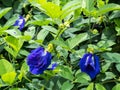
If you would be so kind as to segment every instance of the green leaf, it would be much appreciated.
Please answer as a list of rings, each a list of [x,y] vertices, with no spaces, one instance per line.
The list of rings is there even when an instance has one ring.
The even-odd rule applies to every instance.
[[[54,19],[55,18],[59,18],[62,13],[61,8],[60,6],[52,2],[47,2],[46,0],[42,1],[44,0],[29,0],[29,1],[33,6],[38,7],[41,11],[42,9],[42,13],[43,12],[47,15]]]
[[[18,52],[22,46],[23,44],[23,40],[15,38],[11,36],[7,36],[6,38],[5,36],[5,42],[6,40],[7,44],[11,46],[14,50]]]
[[[111,89],[114,90],[120,90],[120,84],[118,84],[116,85]]]
[[[87,82],[91,80],[89,76],[85,73],[79,73],[74,77],[76,78],[74,82],[83,83],[89,83]]]
[[[107,4],[101,7],[100,8],[97,13],[96,15],[99,16],[106,13],[110,11],[116,10],[120,10],[120,5],[118,4],[110,3],[112,4]]]
[[[72,89],[74,85],[72,84],[68,81],[67,81],[65,82],[64,82],[61,88],[61,90],[71,90]]]
[[[96,14],[96,10],[95,6],[94,8],[95,2],[94,0],[82,0],[81,4],[82,4],[83,13],[87,16],[91,16],[89,15],[95,16]]]
[[[6,73],[15,71],[11,63],[10,63],[6,60],[5,59],[1,59],[0,62],[0,75],[2,75]]]
[[[0,79],[0,88],[3,87],[8,86],[8,84],[4,83],[2,79]]]
[[[51,32],[52,33],[57,34],[57,29],[53,28],[55,27],[49,26],[42,26],[42,28],[47,30]]]
[[[46,0],[27,0],[31,3],[35,3],[42,4],[46,3]]]
[[[105,72],[105,76],[107,76],[103,79],[102,80],[102,81],[111,80],[109,79],[113,79],[117,76],[112,72]]]
[[[94,90],[94,83],[90,83],[86,90]]]
[[[14,25],[15,21],[20,17],[17,16],[13,16],[12,18],[8,19],[8,20],[5,24],[4,26],[9,26],[9,27],[13,25]]]
[[[21,32],[19,30],[13,29],[9,29],[11,30],[6,30],[5,32],[16,38],[20,37],[21,36]]]
[[[28,56],[29,52],[28,51],[24,49],[20,49],[20,52],[19,52],[21,55]]]
[[[0,27],[0,36],[4,34],[4,31],[8,29],[10,27],[8,26],[3,26],[5,27]]]
[[[94,7],[95,3],[95,1],[93,0],[84,0],[84,1],[86,4],[86,8],[89,12],[95,9]]]
[[[8,8],[7,8],[0,10],[0,19],[9,11],[13,8],[10,7]]]
[[[29,69],[29,68],[26,62],[25,61],[22,65],[20,72],[19,76],[18,74],[18,79],[21,81],[23,77],[27,77],[25,76],[27,72]]]
[[[110,51],[111,50],[111,46],[115,44],[116,43],[111,40],[106,40],[104,41],[102,40],[97,43],[98,48],[101,52],[106,51]]]
[[[106,90],[103,85],[102,85],[98,83],[96,84],[95,85],[96,90]]]
[[[24,42],[22,39],[16,38],[12,36],[7,36],[7,37],[5,37],[5,40],[8,45],[8,46],[5,47],[5,49],[12,55],[16,58],[16,57]],[[10,47],[7,47],[10,46]],[[10,48],[11,47],[11,48]]]
[[[25,36],[22,36],[19,38],[25,41],[27,41],[31,40],[32,37],[29,35],[23,35]]]
[[[14,50],[8,46],[4,47],[4,49],[9,53],[15,57],[16,57],[18,52]]]
[[[102,56],[103,58],[111,62],[112,63],[120,63],[120,54],[116,53],[112,53],[106,52],[108,53],[104,53]]]
[[[70,1],[63,6],[62,10],[61,19],[63,19],[67,16],[68,16],[73,12],[75,12],[75,10],[80,9],[81,5],[81,2],[78,0],[72,0],[74,1]]]
[[[43,29],[38,33],[37,37],[37,41],[38,39],[41,44],[42,42],[43,44],[44,40],[49,33],[49,31],[45,29]]]
[[[102,72],[105,73],[109,68],[111,64],[110,62],[106,62],[106,64],[102,66]]]
[[[60,5],[60,0],[52,0],[52,2],[58,5]]]
[[[48,2],[41,5],[41,6],[45,11],[46,14],[52,18],[59,18],[62,12],[60,6],[57,5],[51,2]]]
[[[8,90],[27,90],[29,89],[23,88],[11,88]]]
[[[31,38],[33,38],[35,33],[35,28],[36,27],[32,26],[30,27],[24,32],[24,36],[22,37],[27,36]]]
[[[97,7],[99,8],[105,5],[105,1],[101,0],[97,0]]]
[[[80,43],[88,39],[88,34],[86,33],[82,33],[84,34],[79,34],[72,38],[67,39],[67,41],[66,41],[68,44],[70,49],[72,49]]]
[[[43,20],[45,21],[41,20],[34,20],[32,21],[28,21],[26,25],[30,24],[35,25],[41,26],[46,25],[47,25],[51,22],[48,20]]]
[[[73,74],[71,68],[67,66],[61,66],[61,68],[60,66],[61,70],[59,74],[61,76],[64,78],[68,79],[72,81],[74,77],[73,78]]]
[[[69,49],[69,47],[67,43],[61,38],[59,38],[59,39],[51,41],[51,43],[55,44],[56,45],[60,46],[64,48]]]
[[[115,65],[117,66],[116,67],[119,72],[120,72],[120,63]]]
[[[120,28],[120,21],[119,23],[120,19],[118,18],[116,19],[114,19],[114,21],[118,28],[119,26]]]
[[[4,82],[10,85],[12,85],[15,80],[17,73],[15,72],[9,72],[4,74],[1,76],[1,77]]]
[[[117,30],[117,34],[119,37],[120,33],[120,27],[115,27],[116,32]]]

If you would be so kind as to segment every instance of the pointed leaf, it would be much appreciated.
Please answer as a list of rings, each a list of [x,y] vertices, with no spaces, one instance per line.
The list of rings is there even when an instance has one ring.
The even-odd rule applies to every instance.
[[[96,84],[95,85],[96,90],[106,90],[103,85],[102,85],[98,83]]]
[[[9,72],[4,74],[1,76],[1,77],[4,82],[10,85],[12,85],[15,80],[16,76],[16,72]]]
[[[94,84],[92,83],[90,83],[86,90],[94,90]]]
[[[61,66],[60,76],[62,76],[64,78],[68,79],[72,81],[74,77],[73,76],[71,68],[67,66]]]
[[[69,49],[69,45],[68,47],[67,41],[66,43],[62,38],[59,38],[59,39],[51,41],[51,43],[55,44],[56,45],[60,46],[64,48]]]
[[[4,59],[1,59],[0,62],[0,75],[2,75],[9,72],[15,71],[11,63]]]
[[[9,11],[13,8],[10,7],[8,8],[7,8],[0,10],[0,19]]]
[[[6,38],[5,36],[5,40],[8,44],[9,45],[16,51],[18,52],[22,46],[23,44],[23,40],[15,38],[11,36],[7,36]]]
[[[38,41],[39,39],[39,42],[43,43],[44,40],[49,33],[49,31],[45,29],[43,29],[38,33],[37,38]]]
[[[82,33],[84,34],[79,34],[72,38],[67,39],[67,41],[66,41],[68,44],[70,48],[71,49],[72,49],[80,43],[88,39],[88,34],[86,33]]]
[[[97,16],[99,16],[106,13],[110,11],[116,10],[120,10],[120,5],[118,4],[110,3],[112,4],[107,4],[101,7],[98,11]]]
[[[41,20],[31,20],[33,21],[28,21],[26,25],[30,24],[35,25],[41,26],[46,25],[47,25],[51,22],[48,20],[43,20],[45,21]]]

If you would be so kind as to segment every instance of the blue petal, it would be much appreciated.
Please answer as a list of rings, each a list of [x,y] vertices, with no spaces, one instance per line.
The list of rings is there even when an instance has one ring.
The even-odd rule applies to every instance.
[[[48,68],[48,70],[53,70],[59,65],[57,63],[53,63],[51,68]]]
[[[86,61],[87,57],[91,55],[90,53],[86,53],[88,54],[84,54],[84,55],[80,60],[79,65],[82,71],[84,72],[86,68]]]
[[[34,50],[33,49],[29,55],[28,54],[27,60],[27,64],[28,64],[30,68],[30,72],[33,74],[41,74],[45,71],[43,70],[46,70],[51,63],[52,56],[51,53],[48,52],[43,49],[45,48],[39,47],[37,48]]]
[[[20,15],[18,20],[16,20],[16,23],[15,21],[14,26],[18,26],[21,31],[24,27],[25,23],[25,19],[21,16]]]
[[[42,74],[44,70],[40,70],[40,69],[33,66],[30,66],[30,72],[33,74]]]
[[[99,57],[96,55],[94,55],[95,65],[96,70],[96,74],[100,73],[100,66]]]
[[[92,78],[90,79],[94,79],[96,76],[100,71],[99,57],[96,55],[90,54],[92,53],[86,53],[88,54],[84,54],[83,59],[82,57],[79,63],[79,64],[81,71],[86,73]]]

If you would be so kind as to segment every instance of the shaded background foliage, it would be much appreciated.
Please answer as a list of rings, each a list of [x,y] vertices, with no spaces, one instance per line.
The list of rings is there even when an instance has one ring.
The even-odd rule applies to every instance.
[[[53,3],[45,6],[39,6],[39,4],[43,4],[45,0],[28,0],[30,1],[24,0],[0,0],[0,54],[0,77],[1,75],[0,82],[0,90],[119,90],[120,86],[120,10],[120,0],[111,0],[107,3],[108,0],[96,0],[98,1],[92,0],[47,0]],[[26,58],[32,49],[33,50],[39,46],[43,46],[45,48],[50,48],[52,51],[52,63],[57,62],[58,64],[55,70],[47,70],[42,74],[38,75],[34,75],[29,72],[29,68],[26,62]],[[78,64],[84,53],[93,52],[100,57],[101,71],[94,80],[90,80],[89,76],[81,71]],[[18,27],[14,27],[13,25],[20,15],[26,19],[26,24],[22,31],[23,32],[19,31]],[[65,10],[61,15],[61,9]],[[52,5],[55,9],[50,9]],[[96,13],[96,8],[100,12]],[[50,42],[54,46],[49,46]],[[3,9],[4,13],[1,13]],[[37,1],[42,1],[38,3]]]

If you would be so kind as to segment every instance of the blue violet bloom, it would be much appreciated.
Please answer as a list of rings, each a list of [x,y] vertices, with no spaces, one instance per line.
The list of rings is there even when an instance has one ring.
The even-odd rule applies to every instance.
[[[50,69],[49,67],[48,70],[53,70],[59,65],[57,63],[53,63]]]
[[[99,72],[100,74],[100,68],[99,57],[97,55],[90,53],[86,53],[88,54],[84,54],[84,55],[80,60],[79,64],[81,71],[86,73],[91,77],[89,78],[94,79]]]
[[[30,51],[32,52],[28,55],[27,59],[27,63],[29,67],[31,73],[34,74],[42,74],[48,67],[51,63],[52,56],[50,52],[46,51],[45,50],[43,47],[40,47],[36,48],[37,49]]]
[[[20,31],[21,30],[24,28],[25,23],[25,19],[21,16],[20,15],[18,20],[16,20],[16,23],[15,21],[14,26],[18,26]]]

